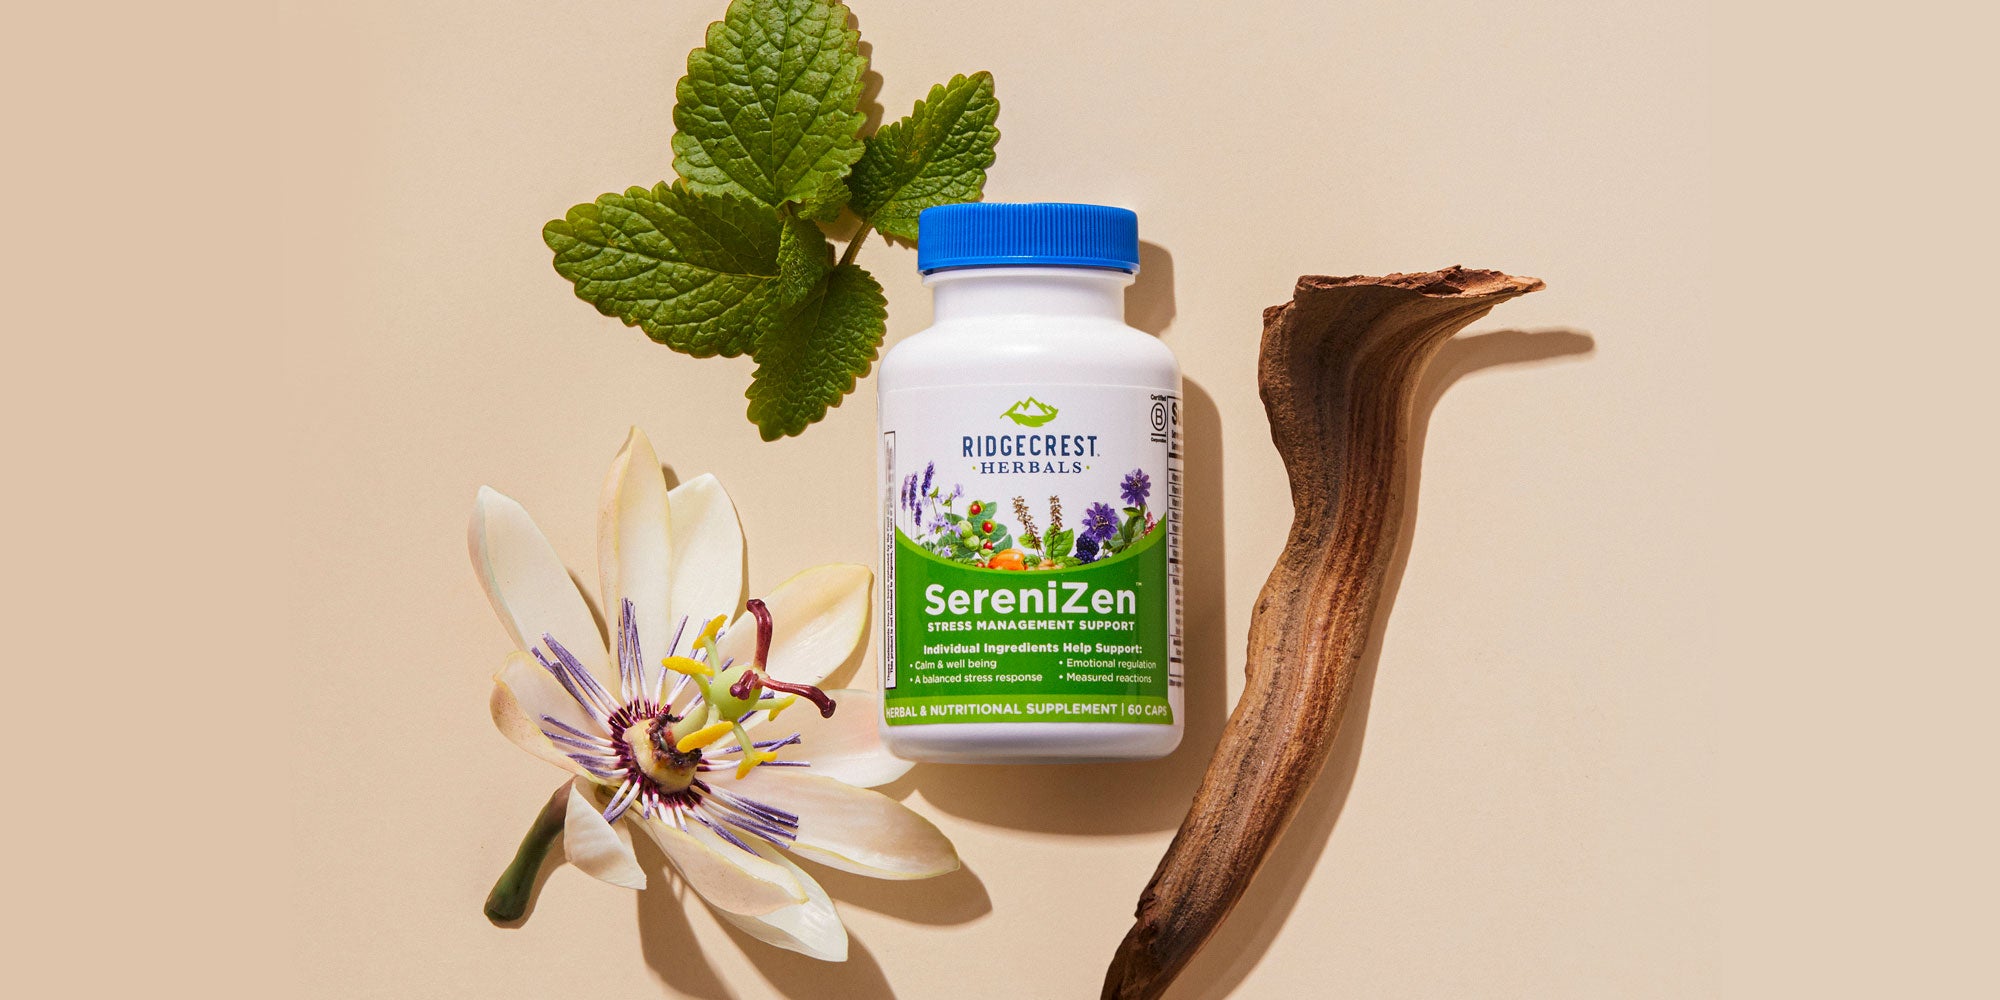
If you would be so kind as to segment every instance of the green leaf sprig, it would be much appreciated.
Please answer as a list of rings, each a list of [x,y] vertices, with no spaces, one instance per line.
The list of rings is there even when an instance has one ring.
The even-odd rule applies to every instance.
[[[843,4],[829,0],[735,0],[687,59],[687,73],[677,84],[672,145],[677,181],[600,196],[543,227],[557,272],[574,284],[577,297],[672,349],[696,358],[751,356],[756,363],[746,411],[765,441],[798,434],[840,403],[875,362],[886,328],[886,303],[879,283],[854,260],[869,231],[914,242],[922,209],[979,199],[999,136],[992,77],[984,71],[933,86],[908,116],[864,137],[858,108],[867,62]],[[844,209],[860,221],[838,262],[820,224],[837,220]]]

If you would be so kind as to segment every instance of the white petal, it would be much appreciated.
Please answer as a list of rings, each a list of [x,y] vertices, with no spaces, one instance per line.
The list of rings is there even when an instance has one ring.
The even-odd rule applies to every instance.
[[[580,778],[572,783],[566,815],[563,842],[566,860],[586,873],[611,884],[633,889],[645,889],[647,879],[631,847],[630,833],[625,823],[611,824],[603,819],[602,810],[606,804],[596,804],[601,796],[592,791],[594,785]]]
[[[549,716],[586,733],[608,735],[604,726],[569,694],[552,675],[528,654],[517,651],[509,654],[504,665],[495,677],[496,683],[506,689],[523,717],[539,731],[542,717]],[[509,732],[504,725],[503,733]]]
[[[856,564],[827,564],[800,572],[763,597],[774,619],[773,643],[765,669],[775,679],[794,683],[816,684],[849,658],[864,639],[869,616],[870,569]],[[732,625],[717,647],[724,661],[749,662],[756,652],[756,623],[747,611]]]
[[[657,679],[658,662],[668,654],[669,629],[669,502],[662,467],[648,439],[635,426],[613,462],[603,487],[599,518],[599,565],[610,652],[617,656],[622,600],[632,600],[642,666]]]
[[[842,962],[848,957],[848,935],[828,895],[818,882],[779,851],[755,839],[746,841],[765,858],[790,870],[808,896],[805,902],[782,908],[760,917],[716,910],[721,917],[763,942],[825,961]]]
[[[765,726],[756,739],[768,739],[795,732],[802,737],[797,747],[780,750],[784,756],[810,761],[811,772],[859,787],[873,787],[892,782],[909,771],[914,764],[890,754],[881,741],[877,723],[881,710],[878,692],[872,690],[834,689],[826,692],[837,703],[834,716],[822,718],[813,705],[802,700],[787,709],[773,722],[760,712],[745,727]]]
[[[603,640],[592,613],[550,544],[520,504],[487,487],[480,488],[471,521],[468,538],[473,562],[490,602],[519,649],[528,650],[540,644],[545,633],[555,637],[602,681],[612,679]]]
[[[798,840],[788,847],[793,853],[844,871],[881,878],[912,879],[942,875],[961,867],[952,844],[929,820],[879,792],[854,787],[835,780],[786,768],[759,767],[743,779],[723,782],[722,787],[744,797],[799,816]]]
[[[744,540],[736,511],[726,491],[713,475],[703,474],[677,486],[667,494],[671,513],[670,611],[677,628],[683,616],[689,620],[681,654],[689,652],[687,646],[705,622],[717,615],[734,615],[743,605]]]
[[[686,833],[662,819],[643,820],[641,827],[653,838],[685,881],[712,906],[730,912],[761,915],[807,900],[805,891],[787,869],[727,843],[706,828],[692,823]]]
[[[521,706],[518,698],[507,682],[497,678],[489,700],[489,707],[495,725],[506,738],[532,755],[579,777],[587,775],[584,769],[544,736],[539,725]],[[510,664],[513,657],[529,660],[526,654],[517,652],[510,655]],[[529,661],[527,667],[540,672],[539,666]]]

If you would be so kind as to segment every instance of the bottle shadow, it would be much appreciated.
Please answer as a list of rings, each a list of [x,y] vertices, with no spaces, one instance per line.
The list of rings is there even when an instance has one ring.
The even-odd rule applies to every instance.
[[[1441,349],[1420,380],[1412,407],[1405,499],[1395,553],[1384,578],[1382,595],[1363,657],[1358,665],[1345,715],[1328,760],[1294,818],[1227,921],[1189,965],[1175,985],[1173,996],[1217,1000],[1231,995],[1262,958],[1292,912],[1339,819],[1358,772],[1382,644],[1412,548],[1421,499],[1420,484],[1423,450],[1431,417],[1444,392],[1459,381],[1483,369],[1586,356],[1595,351],[1595,339],[1588,333],[1565,329],[1532,331],[1509,329],[1454,338]]]
[[[929,804],[953,815],[999,826],[1078,835],[1117,834],[1166,830],[1178,827],[1220,735],[1226,715],[1224,665],[1230,661],[1225,617],[1226,587],[1221,425],[1215,401],[1199,383],[1187,380],[1183,387],[1182,426],[1185,466],[1182,540],[1184,565],[1199,569],[1184,574],[1182,631],[1185,676],[1184,731],[1180,747],[1163,759],[1143,762],[1052,765],[923,764],[886,791],[898,796],[914,786]]]
[[[1164,334],[1176,316],[1173,257],[1167,249],[1155,243],[1141,241],[1139,245],[1139,270],[1133,283],[1126,290],[1126,324],[1158,336]]]

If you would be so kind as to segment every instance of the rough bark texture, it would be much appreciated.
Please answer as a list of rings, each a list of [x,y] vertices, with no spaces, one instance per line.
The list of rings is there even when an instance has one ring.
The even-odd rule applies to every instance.
[[[1446,340],[1501,302],[1543,287],[1539,280],[1455,267],[1443,271],[1381,277],[1301,277],[1291,302],[1265,310],[1259,370],[1260,392],[1291,487],[1296,516],[1285,549],[1260,594],[1249,628],[1246,689],[1231,717],[1185,821],[1139,901],[1135,921],[1110,965],[1101,996],[1123,1000],[1159,997],[1230,912],[1316,777],[1334,739],[1395,550],[1402,509],[1412,401],[1423,368]]]

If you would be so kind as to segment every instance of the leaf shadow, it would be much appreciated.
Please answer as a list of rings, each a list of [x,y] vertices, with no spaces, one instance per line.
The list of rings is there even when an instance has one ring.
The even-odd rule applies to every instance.
[[[1561,328],[1536,331],[1509,329],[1456,337],[1441,348],[1421,377],[1413,402],[1408,440],[1407,485],[1395,552],[1383,580],[1382,593],[1365,652],[1356,670],[1346,712],[1325,766],[1312,785],[1298,811],[1228,919],[1190,963],[1170,991],[1171,996],[1217,1000],[1231,996],[1267,952],[1298,901],[1339,820],[1358,772],[1383,642],[1416,535],[1423,451],[1431,418],[1444,393],[1460,380],[1485,369],[1585,357],[1594,352],[1595,340],[1589,333]]]
[[[873,44],[863,38],[857,43],[857,51],[869,64],[862,77],[862,87],[857,107],[864,117],[860,132],[864,137],[874,135],[882,125],[886,112],[880,98],[885,80],[873,64]],[[824,229],[831,238],[843,244],[850,242],[862,233],[861,219],[843,206],[836,219],[824,224]],[[860,20],[850,7],[847,18],[847,28],[860,32]]]
[[[881,125],[886,111],[879,99],[885,80],[875,67],[872,56],[873,50],[872,44],[864,38],[858,41],[857,50],[868,66],[862,78],[862,90],[858,99],[858,109],[865,116],[861,131],[864,135],[873,135]],[[860,20],[850,7],[847,19],[847,28],[860,32]]]

